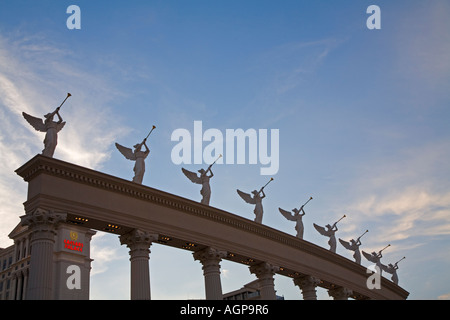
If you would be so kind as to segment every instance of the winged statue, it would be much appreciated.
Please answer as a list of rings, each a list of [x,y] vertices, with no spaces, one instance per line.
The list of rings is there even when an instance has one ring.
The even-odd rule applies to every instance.
[[[280,213],[284,216],[287,220],[296,222],[295,230],[297,231],[297,235],[296,236],[301,239],[303,239],[304,229],[304,227],[302,219],[305,214],[304,208],[313,198],[314,197],[310,197],[299,209],[296,208],[292,209],[293,214],[290,212],[279,208]],[[299,212],[303,212],[302,214]]]
[[[304,227],[302,219],[305,214],[305,213],[302,206],[300,209],[296,209],[296,208],[291,211],[294,213],[292,213],[281,208],[279,208],[280,213],[284,216],[287,220],[296,222],[295,231],[296,229],[297,233],[296,236],[301,239],[303,239],[304,229]],[[303,212],[302,214],[299,212]]]
[[[387,272],[388,273],[392,274],[391,281],[398,285],[398,281],[399,281],[397,273],[398,267],[398,263],[407,257],[404,257],[398,261],[394,264],[388,264],[388,266],[382,265],[383,270]]]
[[[348,242],[344,240],[340,239],[339,238],[340,243],[348,250],[354,251],[353,258],[354,258],[356,263],[361,264],[361,254],[359,248],[359,247],[361,244],[360,240],[356,241],[353,239],[352,239]]]
[[[375,252],[373,252],[370,254],[364,251],[362,251],[362,253],[367,260],[375,264],[376,266],[376,272],[382,274],[383,266],[380,261],[380,260],[382,256],[381,254],[379,255]]]
[[[145,160],[148,155],[150,151],[146,143],[146,138],[144,141],[133,146],[134,148],[134,152],[131,148],[125,147],[115,142],[116,147],[125,158],[132,161],[135,161],[135,165],[133,170],[134,174],[132,181],[136,183],[142,184],[143,178],[145,171]],[[143,145],[145,147],[145,151],[141,151]]]
[[[326,226],[326,230],[325,228],[314,223],[313,224],[315,228],[321,235],[329,237],[329,239],[328,243],[330,246],[330,251],[335,252],[336,252],[336,243],[335,232],[338,230],[337,225],[337,223],[347,216],[345,214],[344,216],[334,223],[332,226],[328,224]]]
[[[262,199],[266,197],[265,192],[264,194],[264,189],[270,182],[274,180],[274,178],[271,178],[259,191],[255,190],[252,191],[253,196],[247,193],[243,192],[238,189],[237,188],[237,192],[242,199],[246,202],[250,204],[255,205],[254,213],[255,215],[255,219],[254,221],[258,223],[262,223],[263,213]]]
[[[388,245],[377,253],[377,252],[374,251],[370,254],[364,251],[362,251],[362,253],[367,260],[375,264],[376,266],[376,271],[379,272],[380,276],[382,275],[382,270],[383,270],[387,267],[381,263],[382,253],[383,250],[390,246],[391,245]]]
[[[53,157],[55,149],[57,144],[58,132],[62,130],[66,123],[63,120],[59,113],[59,107],[54,112],[44,115],[45,120],[30,115],[24,112],[22,114],[26,121],[37,131],[46,133],[43,143],[44,143],[44,148],[42,151],[42,155],[49,157]],[[55,115],[59,116],[58,117],[58,121],[53,121]]]
[[[367,229],[363,234],[356,239],[357,240],[351,239],[350,241],[346,241],[341,239],[339,239],[340,243],[348,250],[354,251],[353,258],[354,258],[356,263],[361,264],[361,254],[359,248],[361,244],[361,240],[360,242],[361,237],[365,235],[368,231]]]
[[[25,119],[35,130],[46,133],[44,140],[44,148],[42,151],[42,155],[49,157],[53,157],[57,144],[58,133],[62,130],[66,123],[63,120],[59,112],[60,109],[65,102],[71,95],[69,92],[63,102],[52,112],[44,115],[45,120],[30,115],[24,112],[21,113]],[[53,121],[55,114],[58,118],[58,121]]]
[[[322,235],[328,237],[329,237],[328,245],[329,244],[330,245],[330,249],[329,250],[333,252],[336,252],[336,242],[335,233],[338,229],[335,225],[331,226],[328,223],[326,226],[326,230],[325,228],[314,223],[313,224],[314,228]]]
[[[238,189],[237,188],[237,192],[242,199],[246,202],[250,204],[255,205],[255,207],[254,211],[255,217],[254,221],[258,223],[262,223],[263,213],[262,199],[266,197],[263,190],[262,189],[259,193],[256,189],[252,191],[253,196],[247,193],[243,192]]]
[[[189,180],[194,183],[203,185],[201,190],[200,193],[202,196],[201,204],[209,205],[211,193],[210,182],[210,177],[211,179],[214,175],[212,171],[210,166],[207,170],[201,169],[197,171],[201,174],[199,176],[194,172],[182,168],[182,171]],[[209,171],[210,175],[207,175]]]
[[[193,183],[202,185],[202,188],[200,192],[202,196],[201,204],[209,205],[211,195],[210,180],[214,175],[212,171],[212,166],[222,157],[221,153],[218,158],[211,164],[210,164],[206,170],[202,169],[198,170],[199,176],[194,172],[182,168],[182,171],[189,180]],[[209,171],[210,175],[207,175]]]

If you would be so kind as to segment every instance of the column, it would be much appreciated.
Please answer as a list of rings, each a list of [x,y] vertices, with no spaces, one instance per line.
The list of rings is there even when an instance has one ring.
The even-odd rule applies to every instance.
[[[275,272],[279,270],[279,267],[274,266],[266,262],[261,263],[256,265],[250,266],[250,272],[256,275],[259,281],[260,291],[262,300],[276,300],[276,292],[274,286],[274,280],[273,275],[274,277]]]
[[[130,250],[131,274],[131,300],[151,300],[150,285],[149,258],[151,243],[158,239],[158,235],[136,229],[128,233],[120,236],[120,241],[122,245],[125,243]]]
[[[298,286],[299,286],[302,291],[303,299],[306,300],[317,300],[316,289],[317,284],[318,286],[319,280],[311,276],[305,275],[303,276],[294,278],[294,284]]]
[[[12,278],[11,285],[10,297],[9,300],[16,300],[16,294],[17,288],[18,278],[17,274],[14,274]]]
[[[328,290],[328,292],[329,296],[333,297],[334,300],[347,300],[349,296],[353,295],[353,291],[349,289],[342,287],[335,287]]]
[[[53,298],[53,255],[56,230],[57,225],[66,220],[66,215],[40,209],[36,209],[34,212],[21,217],[21,224],[28,227],[31,232],[31,241],[32,253],[30,259],[30,272],[28,282],[28,288],[26,296],[28,300],[48,300]]]
[[[226,251],[220,251],[210,247],[206,247],[208,248],[193,253],[194,260],[200,261],[203,266],[202,268],[204,276],[205,286],[205,292],[206,300],[222,300],[223,298],[221,282],[220,273],[220,263],[223,257],[226,257]]]
[[[17,281],[16,292],[16,296],[15,300],[22,300],[22,296],[23,292],[22,293],[23,283],[23,274],[21,270],[17,275]]]
[[[26,251],[25,258],[29,256],[30,255],[29,246],[30,248],[29,243],[29,238],[28,236],[25,240],[25,249]]]
[[[24,272],[23,288],[22,299],[22,300],[26,300],[27,298],[26,291],[27,293],[28,280],[29,268],[26,268]]]
[[[19,240],[15,240],[14,243],[14,248],[13,259],[12,263],[14,263],[18,261],[18,260],[17,256],[19,248]]]

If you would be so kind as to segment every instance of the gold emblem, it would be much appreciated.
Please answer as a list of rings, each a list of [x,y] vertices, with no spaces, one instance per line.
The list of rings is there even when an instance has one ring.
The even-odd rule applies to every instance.
[[[77,241],[78,237],[78,233],[74,231],[70,231],[70,237],[72,241]]]

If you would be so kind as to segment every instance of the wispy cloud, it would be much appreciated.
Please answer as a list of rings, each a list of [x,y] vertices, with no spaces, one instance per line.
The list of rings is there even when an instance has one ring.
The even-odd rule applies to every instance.
[[[73,95],[60,112],[67,124],[60,134],[59,144],[55,156],[89,167],[96,167],[107,159],[109,146],[107,142],[111,142],[115,137],[124,133],[127,129],[121,125],[110,113],[110,104],[116,97],[121,95],[120,91],[105,79],[69,62],[71,57],[71,53],[55,49],[40,38],[38,43],[27,43],[16,41],[18,45],[5,38],[0,38],[1,49],[0,54],[0,63],[2,67],[0,75],[0,91],[2,95],[1,101],[2,105],[11,115],[17,117],[9,119],[27,128],[29,134],[36,135],[36,151],[42,149],[43,134],[36,132],[25,122],[21,118],[20,112],[24,111],[38,117],[55,109],[66,96],[66,92],[70,91]],[[33,55],[33,59],[29,60],[25,57],[36,51],[42,54]]]
[[[450,300],[450,293],[446,293],[448,294],[445,294],[438,296],[438,300]]]
[[[305,76],[313,73],[323,64],[325,60],[332,51],[345,42],[346,40],[330,38],[315,41],[305,42],[296,42],[288,43],[278,46],[263,54],[256,64],[260,68],[264,68],[268,74],[268,78],[270,82],[271,90],[280,95],[298,87],[305,80]]]
[[[426,239],[431,239],[441,236],[450,236],[450,193],[447,179],[449,168],[444,165],[450,154],[450,143],[444,142],[431,143],[424,147],[410,148],[396,155],[394,162],[391,157],[389,164],[377,159],[378,163],[372,163],[361,172],[360,180],[353,186],[358,190],[353,193],[358,196],[358,200],[348,205],[347,210],[352,213],[351,221],[357,225],[362,225],[370,229],[372,224],[378,226],[370,233],[376,233],[377,244],[406,240],[413,240],[402,244],[403,249],[416,247]]]
[[[97,275],[107,271],[109,267],[114,261],[127,260],[124,256],[119,254],[119,240],[115,239],[117,243],[113,243],[113,246],[110,245],[111,237],[104,233],[98,233],[92,238],[91,245],[91,256],[95,258],[92,264],[91,276]]]
[[[112,143],[115,139],[128,131],[110,112],[113,100],[122,94],[110,80],[91,73],[87,68],[76,65],[71,52],[54,46],[43,37],[19,36],[13,39],[0,36],[0,123],[1,127],[0,138],[0,158],[3,164],[0,173],[1,184],[0,201],[4,204],[0,213],[2,223],[0,229],[1,235],[7,235],[18,221],[17,217],[23,212],[22,204],[26,195],[26,185],[15,175],[14,170],[36,154],[41,153],[45,134],[35,131],[23,118],[20,113],[25,112],[43,119],[43,115],[54,110],[66,96],[67,91],[73,95],[66,103],[60,113],[67,124],[59,134],[55,157],[64,160],[84,166],[98,169],[109,157]],[[0,241],[1,246],[6,245],[7,237],[2,237]]]

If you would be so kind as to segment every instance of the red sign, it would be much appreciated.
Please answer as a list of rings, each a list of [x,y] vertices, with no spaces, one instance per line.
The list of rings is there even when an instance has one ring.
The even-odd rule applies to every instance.
[[[64,241],[65,245],[65,248],[71,250],[75,251],[82,252],[83,244],[84,243],[77,242],[70,240],[65,239]]]

